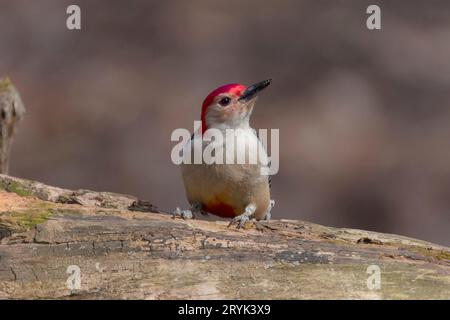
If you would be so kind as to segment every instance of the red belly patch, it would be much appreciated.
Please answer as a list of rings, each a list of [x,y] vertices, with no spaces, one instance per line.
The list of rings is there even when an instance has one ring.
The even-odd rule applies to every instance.
[[[207,204],[203,204],[202,208],[203,210],[213,214],[221,217],[228,218],[235,217],[235,212],[233,207],[227,204],[220,202],[214,202],[216,203]]]

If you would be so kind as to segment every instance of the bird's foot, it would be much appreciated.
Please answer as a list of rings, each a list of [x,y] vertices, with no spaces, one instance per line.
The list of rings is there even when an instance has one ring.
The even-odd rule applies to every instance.
[[[205,215],[208,213],[204,211],[203,212],[201,204],[197,202],[196,202],[191,205],[191,209],[185,210],[181,210],[178,206],[175,211],[172,212],[173,216],[173,218],[180,217],[186,220],[187,219],[194,219],[200,214]]]
[[[249,216],[244,213],[244,214],[239,215],[232,219],[228,226],[229,227],[234,224],[236,224],[236,228],[239,229],[244,227],[246,223],[250,220]]]
[[[228,226],[229,227],[234,224],[236,224],[237,229],[243,228],[248,221],[250,221],[250,219],[254,213],[256,209],[256,206],[253,204],[251,204],[247,206],[243,214],[237,216],[231,220]]]
[[[195,219],[195,215],[194,211],[190,210],[181,210],[178,206],[172,213],[173,216],[172,216],[174,220],[177,217],[179,217],[185,220],[188,219]]]

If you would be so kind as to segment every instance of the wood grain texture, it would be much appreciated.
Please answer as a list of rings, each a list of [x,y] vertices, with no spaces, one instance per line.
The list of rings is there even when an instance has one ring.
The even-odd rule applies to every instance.
[[[72,191],[49,186],[36,182],[0,175],[0,298],[35,298],[101,299],[108,298],[131,299],[360,299],[450,299],[450,248],[410,238],[361,230],[331,228],[303,221],[277,220],[266,222],[249,222],[242,231],[227,227],[227,221],[182,220],[160,211],[150,203],[131,196],[82,190]],[[378,265],[381,271],[381,290],[371,290],[367,288],[368,265]],[[81,271],[81,288],[69,291],[66,282],[69,276],[67,267],[77,265]]]

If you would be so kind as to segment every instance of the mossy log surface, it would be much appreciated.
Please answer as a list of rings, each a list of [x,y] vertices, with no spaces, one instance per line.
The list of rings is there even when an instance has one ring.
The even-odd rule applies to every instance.
[[[361,299],[450,299],[450,248],[401,236],[359,230],[331,228],[303,221],[281,220],[248,223],[244,229],[227,228],[227,221],[183,220],[159,211],[155,207],[132,196],[82,190],[74,191],[52,187],[36,182],[0,175],[0,299],[28,298],[101,299],[108,298],[131,299]],[[368,286],[367,281],[370,276],[367,272],[370,265],[379,266],[381,280],[379,289]],[[80,287],[68,285],[68,278],[72,277],[69,265],[80,269]]]

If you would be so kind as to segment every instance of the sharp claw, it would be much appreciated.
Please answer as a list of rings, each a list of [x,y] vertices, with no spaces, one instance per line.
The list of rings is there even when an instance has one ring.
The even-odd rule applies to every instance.
[[[176,217],[180,217],[185,220],[188,219],[195,219],[195,217],[194,213],[190,210],[181,210],[178,206],[175,211],[172,212],[173,218],[174,220]]]
[[[183,210],[182,213],[182,217],[184,220],[189,219],[194,219],[195,217],[195,216],[192,212],[191,210]]]
[[[176,209],[176,211],[175,209],[172,213],[172,217],[174,220],[177,216],[181,216],[181,210],[178,206]]]
[[[243,214],[236,217],[231,220],[228,226],[228,228],[234,224],[237,223],[237,224],[236,228],[239,229],[244,227],[246,222],[250,220],[248,216],[244,214]]]

